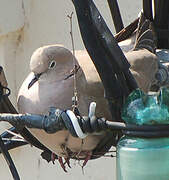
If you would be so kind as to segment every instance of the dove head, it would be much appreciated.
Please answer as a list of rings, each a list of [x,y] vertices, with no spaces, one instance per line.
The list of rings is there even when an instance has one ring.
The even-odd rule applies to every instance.
[[[48,45],[50,46],[46,46],[38,48],[33,54],[31,58],[30,64],[30,68],[33,73],[34,73],[34,77],[30,83],[28,87],[29,88],[38,80],[41,78],[42,79],[46,78],[47,79],[50,81],[51,81],[57,78],[62,78],[62,76],[66,76],[67,73],[70,72],[73,67],[73,56],[71,52],[67,49],[61,46],[55,45]]]

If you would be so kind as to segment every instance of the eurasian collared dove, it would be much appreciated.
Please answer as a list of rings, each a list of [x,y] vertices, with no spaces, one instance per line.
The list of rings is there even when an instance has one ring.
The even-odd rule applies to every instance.
[[[71,74],[73,67],[74,61],[77,67],[82,67],[77,70],[76,77],[77,81],[76,84],[77,88],[78,104],[78,108],[82,115],[88,115],[88,111],[89,103],[93,101],[97,102],[97,108],[96,112],[97,116],[105,117],[110,120],[110,114],[108,110],[107,102],[104,98],[104,92],[102,84],[97,72],[88,55],[86,52],[78,51],[76,54],[78,58],[78,62],[75,58],[70,51],[63,47],[56,45],[52,45],[48,46],[45,46],[38,49],[34,52],[31,58],[30,65],[31,72],[23,83],[20,89],[18,96],[18,109],[20,113],[25,113],[44,114],[48,112],[50,107],[56,107],[60,109],[72,109],[72,100],[74,89],[74,78]],[[57,154],[58,156],[68,158],[71,150],[72,157],[81,158],[86,158],[97,145],[104,136],[104,133],[99,134],[95,135],[90,135],[82,140],[78,138],[73,137],[68,131],[60,131],[54,134],[48,134],[43,131],[35,129],[30,129],[31,133],[41,142],[53,152]]]

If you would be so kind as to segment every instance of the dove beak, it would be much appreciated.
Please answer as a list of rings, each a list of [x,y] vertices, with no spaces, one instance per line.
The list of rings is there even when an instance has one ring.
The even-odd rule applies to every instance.
[[[40,74],[35,74],[28,86],[28,90],[29,89],[33,86],[34,83],[38,81],[42,73],[38,73]]]

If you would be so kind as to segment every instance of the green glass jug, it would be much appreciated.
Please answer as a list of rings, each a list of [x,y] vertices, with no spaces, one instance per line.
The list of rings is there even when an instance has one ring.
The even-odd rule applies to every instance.
[[[116,162],[117,172],[117,180],[169,180],[169,138],[139,138],[135,137],[123,136],[119,141],[117,147],[117,158]],[[141,90],[138,89],[131,94],[127,99],[122,112],[122,116],[123,120],[127,123],[141,125],[150,124],[148,125],[155,124],[169,124],[169,90],[163,88],[157,93],[144,94]]]

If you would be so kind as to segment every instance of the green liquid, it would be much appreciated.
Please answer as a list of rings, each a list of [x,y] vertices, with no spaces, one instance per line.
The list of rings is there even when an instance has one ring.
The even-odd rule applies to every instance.
[[[123,137],[119,142],[117,148],[117,180],[169,180],[169,138],[148,139],[144,139],[127,137]]]

